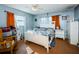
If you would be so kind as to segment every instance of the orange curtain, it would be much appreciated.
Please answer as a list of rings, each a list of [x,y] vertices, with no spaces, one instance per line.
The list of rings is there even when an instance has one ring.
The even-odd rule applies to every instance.
[[[7,13],[7,27],[13,26],[14,28],[15,26],[14,15],[14,13],[8,12]]]
[[[59,16],[52,16],[52,21],[55,21],[55,28],[57,28],[57,26],[60,30],[60,23]]]

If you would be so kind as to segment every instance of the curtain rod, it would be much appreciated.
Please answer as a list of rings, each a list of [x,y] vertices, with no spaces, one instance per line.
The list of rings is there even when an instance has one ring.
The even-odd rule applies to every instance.
[[[11,12],[9,11],[3,10],[5,11],[3,12]],[[12,11],[11,13],[13,13]]]
[[[3,10],[5,11],[3,12],[11,12],[9,11]]]
[[[4,12],[9,12],[5,10],[4,10]]]

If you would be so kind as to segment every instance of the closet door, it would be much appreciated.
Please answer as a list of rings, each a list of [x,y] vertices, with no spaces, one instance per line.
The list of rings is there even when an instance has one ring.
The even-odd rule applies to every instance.
[[[75,22],[71,22],[70,25],[70,43],[74,45],[77,45],[78,41],[78,22],[76,20]]]

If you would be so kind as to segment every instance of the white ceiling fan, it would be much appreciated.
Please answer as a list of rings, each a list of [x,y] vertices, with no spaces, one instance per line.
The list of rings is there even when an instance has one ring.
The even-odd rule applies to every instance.
[[[32,4],[32,9],[33,11],[37,11],[37,10],[41,9],[39,5],[40,4]]]

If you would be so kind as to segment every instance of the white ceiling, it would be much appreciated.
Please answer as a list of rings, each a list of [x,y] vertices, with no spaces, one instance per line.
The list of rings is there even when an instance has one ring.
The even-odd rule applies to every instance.
[[[28,13],[36,15],[36,14],[40,14],[53,12],[57,12],[65,10],[72,8],[76,6],[76,4],[37,4],[39,5],[39,9],[37,11],[33,11],[32,8],[32,4],[6,4],[6,6],[14,8]]]

